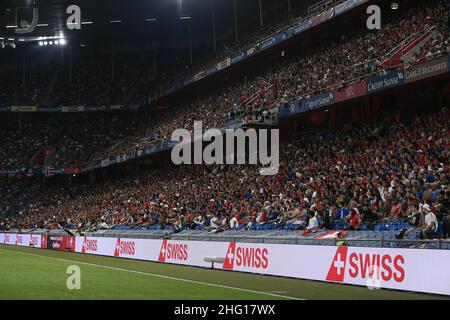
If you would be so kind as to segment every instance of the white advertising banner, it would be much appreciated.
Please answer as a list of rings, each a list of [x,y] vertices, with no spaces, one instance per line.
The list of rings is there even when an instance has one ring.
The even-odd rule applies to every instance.
[[[204,267],[210,267],[210,263],[204,262],[204,257],[209,256],[225,257],[225,261],[221,268],[230,270],[298,278],[376,287],[444,294],[450,295],[450,275],[447,270],[450,265],[450,251],[444,250],[371,248],[273,244],[197,241],[159,240],[143,239],[125,239],[77,237],[76,244],[76,252],[104,255]]]
[[[33,247],[41,248],[41,235],[37,234],[38,235],[30,234],[4,234],[0,233],[0,244],[14,245],[18,246]]]
[[[225,259],[224,264],[216,264],[217,267],[229,270],[323,281],[358,285],[379,288],[384,288],[450,295],[450,250],[407,249],[385,248],[346,247],[274,244],[226,242],[165,240],[120,238],[89,237],[75,237],[75,252],[124,258],[203,267],[211,267],[210,263],[204,261],[204,257],[221,257]],[[16,245],[16,235],[0,235],[0,243]],[[25,236],[17,245],[28,243]]]

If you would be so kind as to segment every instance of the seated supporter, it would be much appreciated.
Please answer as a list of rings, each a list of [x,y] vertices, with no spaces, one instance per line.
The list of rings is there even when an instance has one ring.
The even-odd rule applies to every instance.
[[[422,207],[422,211],[424,215],[424,223],[420,228],[421,232],[422,230],[422,235],[423,239],[427,239],[434,238],[435,232],[437,231],[438,227],[438,223],[437,219],[435,215],[428,204],[424,204]]]
[[[349,221],[349,229],[352,230],[358,230],[360,229],[361,221],[360,215],[358,210],[356,206],[356,202],[354,201],[352,201],[350,205],[350,214],[348,219]]]
[[[315,230],[319,227],[319,223],[317,217],[316,218],[316,214],[314,211],[310,211],[308,214],[309,218],[308,225],[307,224],[306,230],[311,231]]]

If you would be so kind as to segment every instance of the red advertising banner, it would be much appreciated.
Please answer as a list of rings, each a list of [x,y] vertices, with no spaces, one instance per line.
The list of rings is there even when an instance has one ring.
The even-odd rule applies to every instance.
[[[69,251],[74,252],[75,250],[75,237],[69,236],[47,236],[47,249],[57,250],[62,251]]]
[[[80,168],[76,167],[68,167],[64,168],[64,173],[67,174],[76,174],[80,173]]]
[[[354,98],[366,95],[367,91],[367,86],[366,79],[355,84],[339,89],[338,89],[333,92],[334,96],[334,101],[335,103],[353,99]]]
[[[47,248],[47,235],[41,235],[41,248]]]

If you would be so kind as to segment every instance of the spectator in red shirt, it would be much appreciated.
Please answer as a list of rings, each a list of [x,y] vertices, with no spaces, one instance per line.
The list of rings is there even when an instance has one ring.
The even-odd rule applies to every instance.
[[[352,230],[360,230],[361,220],[359,213],[359,212],[356,206],[356,202],[355,201],[351,201],[350,208],[350,213],[349,220],[350,224],[349,229]]]

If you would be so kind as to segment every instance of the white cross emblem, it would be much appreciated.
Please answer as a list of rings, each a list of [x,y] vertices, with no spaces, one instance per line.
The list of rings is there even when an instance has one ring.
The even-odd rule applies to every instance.
[[[230,251],[227,255],[227,259],[229,260],[229,263],[231,263],[234,257],[234,253]]]
[[[337,254],[337,258],[334,262],[333,265],[337,270],[337,275],[341,275],[341,270],[344,269],[344,262],[341,258],[341,254],[339,253]]]

